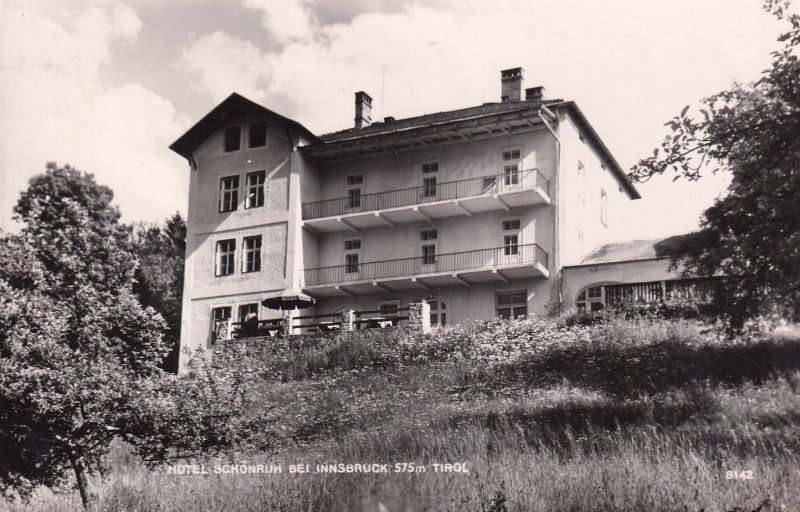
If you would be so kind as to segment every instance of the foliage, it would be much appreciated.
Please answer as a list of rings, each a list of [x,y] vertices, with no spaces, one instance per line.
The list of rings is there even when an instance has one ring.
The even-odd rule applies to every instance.
[[[757,510],[797,510],[800,505],[797,411],[800,406],[800,330],[794,326],[750,340],[719,338],[693,321],[612,318],[588,329],[541,325],[539,320],[476,323],[463,329],[448,327],[416,340],[422,345],[461,348],[445,352],[430,351],[432,359],[407,357],[387,364],[362,348],[367,339],[379,345],[384,334],[389,348],[417,335],[400,330],[368,330],[352,336],[310,337],[264,353],[298,369],[331,346],[331,359],[320,358],[314,376],[262,383],[261,399],[272,404],[286,434],[273,454],[253,451],[239,455],[249,463],[282,464],[283,474],[235,476],[223,474],[191,477],[144,471],[125,458],[113,469],[102,504],[108,508],[136,511],[217,509],[242,510],[362,510],[364,497],[372,497],[391,510],[483,510],[502,505],[510,511],[543,510]],[[337,462],[390,462],[409,461],[428,466],[427,474],[289,474],[287,464]],[[505,346],[518,346],[505,358],[480,358],[474,350],[495,334]],[[470,474],[433,473],[431,463],[467,462]],[[753,470],[753,480],[729,480],[726,471]],[[562,337],[554,344],[544,338],[552,333]]]
[[[137,260],[128,248],[128,229],[116,222],[120,214],[111,204],[111,191],[75,169],[48,164],[47,173],[33,179],[17,206],[18,219],[26,224],[19,234],[0,239],[0,451],[0,494],[27,498],[40,484],[58,490],[73,481],[67,474],[72,471],[85,508],[95,502],[87,476],[105,468],[104,458],[113,439],[124,438],[152,464],[178,457],[203,457],[235,448],[247,440],[260,449],[269,445],[268,423],[263,416],[247,417],[246,409],[253,399],[244,383],[248,374],[236,368],[219,371],[197,362],[197,370],[181,377],[164,373],[160,367],[168,348],[162,336],[166,324],[155,310],[140,303],[133,289]],[[180,237],[179,218],[172,233]]]
[[[52,220],[51,212],[41,214],[36,201],[26,214],[28,223],[20,235],[5,239],[0,247],[0,260],[6,263],[0,270],[0,322],[0,437],[4,452],[0,458],[0,487],[5,495],[14,492],[25,497],[39,484],[56,488],[67,482],[66,471],[73,470],[85,504],[91,501],[86,482],[86,472],[97,468],[120,423],[132,411],[128,406],[142,377],[159,373],[155,364],[165,353],[161,337],[163,322],[153,311],[141,307],[131,291],[134,259],[127,253],[107,247],[101,259],[85,256],[101,241],[84,206],[64,198],[59,218]],[[41,225],[43,218],[61,225],[57,230]]]
[[[186,227],[185,221],[179,213],[176,213],[161,225],[138,223],[133,226],[131,237],[131,250],[136,256],[139,263],[136,273],[133,290],[143,305],[151,307],[163,317],[167,325],[165,340],[170,350],[164,365],[164,369],[173,373],[177,372],[181,323]]]
[[[69,294],[73,293],[72,285],[85,284],[99,290],[105,287],[114,288],[118,286],[120,278],[124,281],[127,277],[113,274],[121,269],[133,268],[133,257],[125,251],[128,229],[118,222],[120,215],[118,208],[112,205],[113,193],[110,188],[97,183],[91,174],[81,172],[68,165],[61,167],[51,162],[46,165],[46,172],[32,178],[27,190],[23,192],[15,208],[15,219],[25,225],[23,232],[36,251],[36,257],[44,272],[51,292]],[[71,244],[65,248],[55,244],[56,239]],[[62,232],[73,233],[70,238],[59,238]]]
[[[772,307],[783,307],[786,314],[800,317],[800,268],[797,263],[800,252],[800,228],[796,220],[800,215],[800,62],[797,55],[800,44],[800,16],[787,13],[788,2],[774,0],[764,3],[767,9],[790,24],[792,29],[780,37],[784,47],[772,54],[772,65],[754,85],[737,84],[704,100],[697,117],[688,106],[666,124],[672,132],[654,152],[634,166],[629,176],[633,180],[643,182],[670,169],[677,174],[674,179],[698,180],[704,169],[731,171],[732,179],[727,195],[704,212],[699,233],[680,248],[674,261],[683,264],[687,274],[708,276],[719,275],[729,276],[732,290],[725,299],[724,315],[733,327],[740,327],[742,320]]]

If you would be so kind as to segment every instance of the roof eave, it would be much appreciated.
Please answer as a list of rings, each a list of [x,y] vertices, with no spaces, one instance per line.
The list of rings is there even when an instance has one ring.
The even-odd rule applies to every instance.
[[[234,102],[238,102],[238,106],[268,116],[285,123],[304,134],[315,143],[320,143],[322,140],[298,122],[277,113],[234,92],[214,108],[181,136],[168,146],[171,150],[191,161],[193,153],[199,145],[204,140],[224,122],[225,113],[233,108]]]
[[[636,188],[628,179],[626,174],[586,117],[574,101],[565,101],[561,103],[548,105],[548,108],[555,109],[562,107],[570,109],[576,116],[598,147],[605,158],[611,166],[611,170],[616,174],[631,199],[640,199],[641,195]]]

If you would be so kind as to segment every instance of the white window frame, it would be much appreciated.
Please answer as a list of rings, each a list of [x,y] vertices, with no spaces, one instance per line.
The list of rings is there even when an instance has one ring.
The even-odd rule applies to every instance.
[[[262,256],[263,240],[262,235],[243,236],[242,247],[242,273],[251,273],[260,272],[263,260]],[[248,247],[248,242],[252,240],[257,240],[257,248],[252,248]],[[248,259],[251,254],[253,255],[254,268],[250,269],[248,263],[249,263]]]
[[[236,250],[236,239],[222,239],[215,242],[215,277],[222,277],[235,274]],[[233,242],[233,249],[229,251],[221,251],[221,244]],[[221,270],[226,270],[230,269],[231,272],[221,273]],[[225,258],[225,268],[222,267],[223,262],[223,258]]]
[[[511,147],[501,148],[500,153],[500,161],[501,189],[514,189],[519,188],[522,184],[523,160],[522,149],[520,145]],[[513,166],[517,168],[514,170],[509,170]],[[517,153],[516,157],[513,153]],[[506,157],[508,153],[508,159]]]
[[[419,177],[421,186],[420,193],[420,198],[426,200],[436,200],[438,193],[438,186],[440,183],[439,176],[441,176],[441,165],[439,160],[429,160],[419,164]],[[432,184],[428,184],[432,181]]]
[[[521,217],[509,217],[500,220],[500,245],[502,248],[502,254],[504,258],[515,258],[520,256],[523,243],[523,225]],[[519,222],[519,227],[512,229],[505,229],[505,222]],[[506,244],[506,237],[510,237],[512,236],[516,236],[517,244]],[[512,247],[516,249],[512,251],[508,249]]]
[[[240,175],[229,175],[220,178],[220,184],[219,188],[220,192],[219,199],[219,213],[226,213],[238,210],[239,197],[238,193],[240,185]],[[231,187],[225,187],[229,179],[231,183]],[[231,195],[226,197],[226,193]],[[228,208],[225,206],[231,206]]]
[[[364,173],[348,174],[345,179],[346,187],[346,200],[347,208],[351,210],[360,210],[363,206],[363,200],[365,181],[365,177]],[[356,178],[360,176],[360,181],[357,183],[350,184],[351,178]],[[353,197],[358,197],[357,204],[354,204]],[[351,191],[358,193],[351,195]]]
[[[255,208],[264,206],[266,202],[266,171],[263,170],[251,172],[245,174],[245,209]],[[256,184],[251,184],[251,178],[256,178]],[[261,200],[261,204],[258,204],[259,196]],[[259,183],[258,177],[262,178]]]
[[[211,334],[211,339],[212,343],[225,338],[217,336],[220,322],[229,321],[233,318],[233,309],[232,305],[221,305],[212,307],[210,312]],[[227,310],[227,317],[218,319],[216,312],[223,310]]]
[[[447,324],[447,301],[438,297],[434,297],[425,300],[431,305],[435,302],[437,305],[437,309],[430,308],[430,322],[431,326],[438,325],[442,326]]]
[[[436,227],[427,227],[419,229],[418,233],[420,261],[422,266],[425,267],[436,265],[439,252],[438,247],[438,239],[439,241],[438,233],[439,229]],[[433,246],[433,252],[434,250],[432,261],[426,263],[426,257],[423,246]],[[424,235],[422,235],[427,232],[435,232],[435,238],[423,240]]]
[[[515,319],[520,316],[528,316],[528,293],[526,289],[520,290],[506,290],[495,293],[495,316],[505,318],[499,311],[509,309],[509,319]],[[508,304],[500,304],[500,296],[512,296],[512,302]],[[516,295],[523,295],[525,298],[524,302],[515,302],[514,299]],[[518,310],[524,307],[525,310],[524,315],[520,312]]]
[[[342,242],[343,257],[345,269],[345,274],[357,274],[360,272],[363,261],[363,237],[348,237],[343,239]],[[348,260],[348,255],[353,255],[353,254],[357,256],[357,261],[355,265],[355,270],[351,272],[351,264]],[[347,249],[346,246],[348,242],[353,242],[355,241],[359,242],[359,247],[356,249]]]
[[[578,311],[584,311],[589,312],[601,310],[605,308],[605,285],[597,284],[592,284],[582,289],[578,294],[575,302]],[[592,309],[592,304],[598,304],[601,306],[596,309]],[[595,296],[589,296],[593,294]]]
[[[245,308],[251,309],[252,305],[256,307],[254,312],[256,321],[258,321],[260,316],[260,308],[258,302],[252,303],[245,303],[237,305],[237,322],[244,322],[248,321],[246,316],[253,313],[252,311],[243,316]]]

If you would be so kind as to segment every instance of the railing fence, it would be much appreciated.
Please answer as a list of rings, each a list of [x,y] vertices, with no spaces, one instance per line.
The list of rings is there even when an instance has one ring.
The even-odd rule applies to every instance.
[[[429,184],[377,193],[365,194],[356,194],[344,197],[307,203],[302,204],[302,216],[304,220],[391,208],[421,204],[438,201],[450,200],[495,193],[502,193],[541,188],[549,198],[550,190],[549,180],[537,169],[529,169],[448,182]]]

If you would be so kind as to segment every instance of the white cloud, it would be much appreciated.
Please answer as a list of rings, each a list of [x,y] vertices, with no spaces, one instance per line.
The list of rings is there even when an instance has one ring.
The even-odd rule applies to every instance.
[[[103,84],[101,68],[113,59],[113,44],[135,42],[142,23],[132,8],[113,2],[90,4],[81,14],[55,21],[35,4],[9,3],[0,21],[0,103],[4,112],[0,119],[0,216],[0,223],[7,224],[11,208],[30,177],[43,171],[47,160],[71,164],[82,170],[94,173],[98,181],[111,187],[126,219],[159,220],[177,210],[185,211],[187,180],[181,160],[164,147],[187,127],[187,120],[180,117],[170,102],[137,83],[130,83],[112,87]]]
[[[279,43],[283,44],[295,41],[307,41],[313,37],[316,26],[316,21],[313,9],[314,0],[244,0],[244,7],[261,12],[263,25],[271,36]]]
[[[195,40],[183,50],[179,65],[190,72],[196,74],[199,82],[193,85],[198,90],[209,94],[215,102],[219,102],[235,91],[246,96],[255,101],[266,101],[266,89],[270,74],[268,64],[265,57],[253,43],[241,40],[222,32],[215,32]]]
[[[373,120],[389,115],[402,117],[497,101],[500,95],[499,70],[522,65],[526,70],[526,86],[546,85],[548,96],[576,100],[623,166],[628,167],[658,144],[663,133],[662,123],[687,104],[728,86],[733,79],[752,80],[765,68],[780,27],[756,3],[709,0],[701,3],[685,0],[666,3],[633,3],[623,0],[569,2],[513,0],[494,6],[482,0],[439,1],[435,6],[413,3],[396,12],[364,12],[343,23],[319,25],[305,1],[242,0],[244,7],[262,10],[264,27],[283,45],[276,49],[221,32],[195,39],[183,52],[182,64],[198,78],[197,85],[218,102],[234,89],[302,123],[317,133],[349,127],[353,116],[353,92],[363,89],[373,96]],[[701,212],[724,187],[725,178],[717,177],[696,183],[671,185],[667,180],[655,180],[660,185],[642,187],[645,198],[633,209],[648,215],[631,215],[631,224],[619,231],[619,238],[658,236],[692,228]]]

